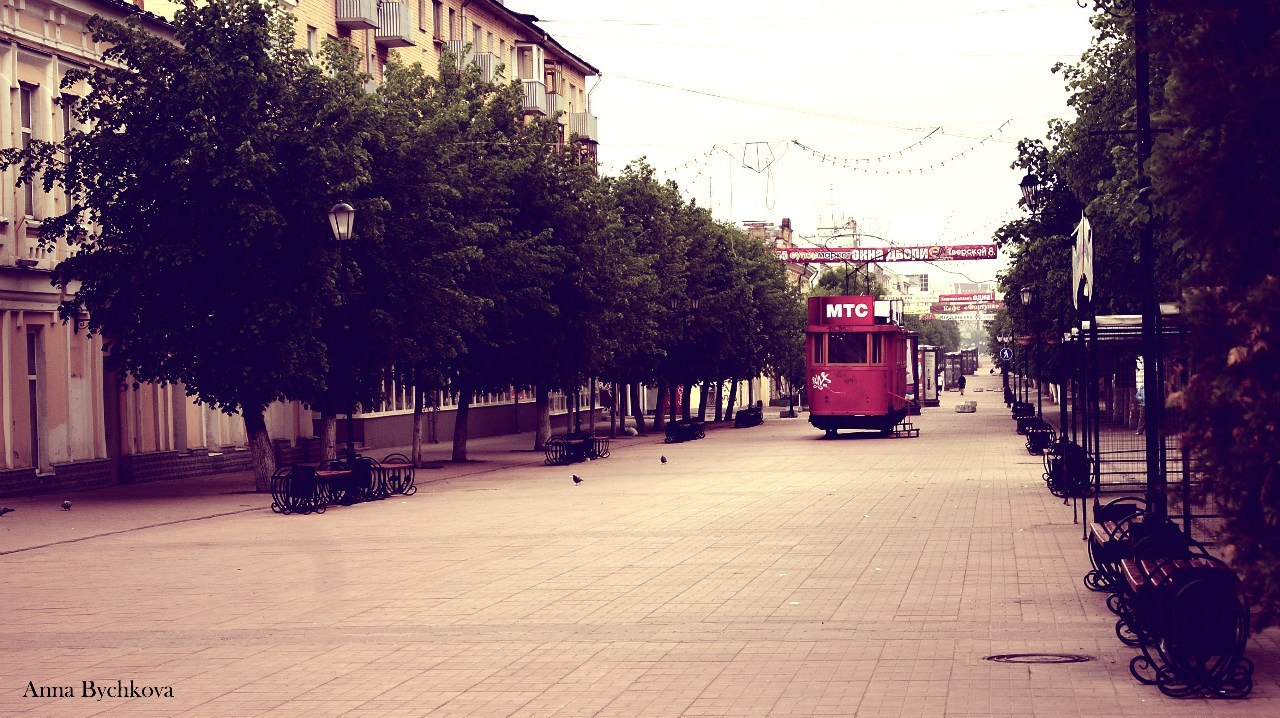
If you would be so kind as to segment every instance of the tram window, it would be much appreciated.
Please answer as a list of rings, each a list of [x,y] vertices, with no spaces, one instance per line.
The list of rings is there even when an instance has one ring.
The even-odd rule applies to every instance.
[[[871,363],[876,364],[883,363],[882,349],[883,343],[883,336],[879,334],[874,334],[870,336],[871,344]]]
[[[813,363],[818,364],[824,364],[824,346],[825,334],[816,334],[812,336],[813,356]]]
[[[867,334],[859,333],[838,334],[834,333],[828,335],[828,362],[832,364],[867,364]]]

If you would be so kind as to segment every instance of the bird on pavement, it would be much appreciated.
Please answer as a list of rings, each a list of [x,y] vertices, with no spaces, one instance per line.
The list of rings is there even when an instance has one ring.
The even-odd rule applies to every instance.
[[[71,510],[72,506],[71,502],[69,500],[65,500],[62,504],[62,508],[65,512]]]
[[[578,475],[574,474],[573,476],[572,474],[572,479],[575,485],[579,484],[583,481]]]
[[[0,507],[0,517],[8,513],[16,511],[14,508],[8,507]]]
[[[666,464],[668,461],[666,456],[665,458],[665,455],[660,456],[660,460],[662,464]]]

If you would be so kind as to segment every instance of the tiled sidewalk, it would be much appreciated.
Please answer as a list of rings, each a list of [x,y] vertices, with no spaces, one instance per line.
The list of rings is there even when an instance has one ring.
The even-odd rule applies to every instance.
[[[427,478],[418,496],[334,509],[321,516],[277,516],[265,510],[264,496],[193,492],[152,499],[140,486],[64,514],[120,531],[94,538],[43,527],[65,517],[58,511],[10,514],[0,549],[52,544],[0,556],[0,715],[47,716],[731,716],[1280,716],[1276,632],[1255,636],[1248,654],[1258,663],[1253,696],[1238,702],[1169,699],[1130,678],[1126,665],[1134,653],[1117,642],[1104,601],[1080,584],[1088,562],[1069,508],[1049,496],[1040,478],[1040,459],[1026,454],[997,392],[998,377],[977,376],[969,384],[978,414],[953,414],[954,393],[918,420],[918,439],[842,438],[828,442],[802,420],[769,419],[761,428],[711,431],[706,439],[677,446],[633,439],[607,460],[563,468],[541,467],[538,455],[495,446],[486,461]],[[172,687],[173,698],[82,698],[82,681],[88,681]],[[1009,665],[982,660],[988,655],[1035,652],[1088,654],[1097,660],[1069,665]],[[75,698],[22,698],[28,684],[73,687]]]

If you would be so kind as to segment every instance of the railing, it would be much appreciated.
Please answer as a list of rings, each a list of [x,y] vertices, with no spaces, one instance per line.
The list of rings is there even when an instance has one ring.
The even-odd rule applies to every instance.
[[[567,102],[564,96],[558,93],[547,92],[548,112],[549,115],[555,115],[558,113],[567,113]],[[563,115],[561,120],[564,121]]]
[[[544,83],[539,81],[523,80],[524,92],[524,102],[523,106],[526,113],[535,113],[544,115],[548,114],[548,102],[546,88]]]
[[[407,2],[396,0],[383,0],[378,7],[378,19],[381,27],[375,31],[375,44],[386,47],[406,47],[415,45],[412,36],[413,30],[411,12]]]
[[[466,41],[455,40],[447,42],[449,50],[458,56],[459,67],[464,69],[470,65],[475,66],[479,71],[482,79],[486,82],[495,82],[498,77],[498,69],[502,60],[495,54],[483,52],[476,52],[474,48],[468,49]]]
[[[336,0],[336,22],[339,27],[355,30],[377,29],[379,25],[378,0]]]
[[[597,125],[597,118],[592,113],[586,112],[576,112],[569,115],[569,129],[571,134],[577,135],[582,139],[593,141],[599,141]]]

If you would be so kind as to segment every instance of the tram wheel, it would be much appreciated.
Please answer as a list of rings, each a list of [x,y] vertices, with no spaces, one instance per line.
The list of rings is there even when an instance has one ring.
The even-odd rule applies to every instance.
[[[838,437],[838,431],[835,429],[826,429],[825,432],[824,438],[829,439]]]

